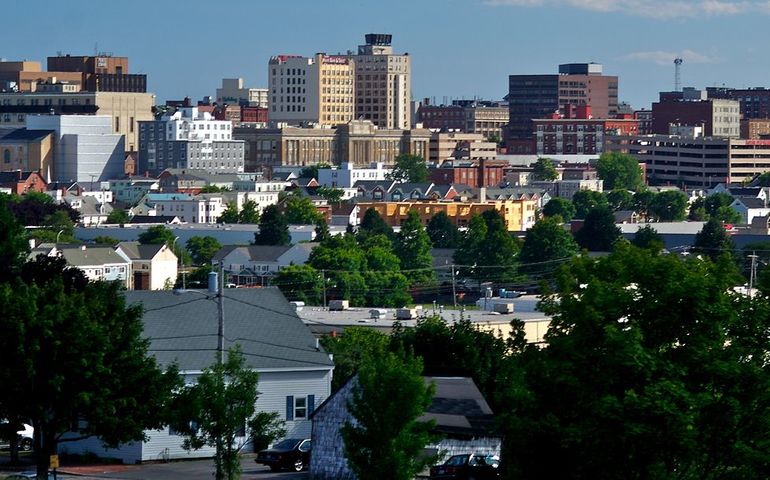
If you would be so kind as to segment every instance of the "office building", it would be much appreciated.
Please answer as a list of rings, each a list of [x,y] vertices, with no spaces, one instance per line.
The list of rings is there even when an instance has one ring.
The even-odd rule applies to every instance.
[[[435,163],[441,162],[448,159],[463,160],[488,160],[495,159],[497,154],[497,144],[493,142],[487,142],[483,135],[479,134],[455,132],[438,132],[432,134],[430,140],[428,161]]]
[[[355,118],[368,120],[380,128],[389,129],[406,130],[411,128],[411,57],[407,54],[394,54],[391,44],[392,34],[365,34],[365,45],[359,45],[357,54],[347,56],[355,62]]]
[[[617,115],[618,118],[607,119],[603,118],[593,118],[591,106],[581,106],[574,108],[570,105],[565,108],[565,115],[553,114],[547,118],[532,120],[535,131],[535,151],[538,155],[571,154],[592,154],[599,155],[604,152],[604,139],[606,135],[625,136],[638,134],[638,120],[634,119],[632,115]]]
[[[481,134],[487,139],[492,138],[498,141],[502,138],[503,128],[508,122],[508,107],[499,102],[479,101],[453,101],[453,105],[431,105],[426,98],[417,111],[417,120],[424,128],[462,131],[460,132]]]
[[[0,130],[0,171],[39,171],[45,178],[53,167],[54,130],[29,130],[25,128]]]
[[[766,119],[770,118],[770,89],[763,87],[746,88],[740,89],[720,87],[706,87],[708,98],[734,100],[739,102],[741,115],[743,119]]]
[[[298,56],[282,55],[272,57],[269,61],[269,104],[268,119],[274,124],[334,126],[348,122],[354,118],[355,81],[353,60],[342,56],[330,56],[319,52],[312,58]]]
[[[116,57],[104,52],[95,56],[83,56],[59,55],[47,58],[47,69],[51,72],[76,72],[81,74],[81,83],[83,90],[93,92],[123,92],[146,93],[146,74],[129,74],[128,57]]]
[[[596,118],[614,118],[618,112],[618,77],[602,75],[602,65],[595,63],[559,64],[559,73],[542,75],[509,75],[509,92],[506,98],[509,110],[509,121],[506,140],[509,153],[520,154],[532,154],[535,150],[532,119],[547,118],[552,114],[561,111],[566,105],[581,106],[590,106]]]
[[[198,107],[184,107],[171,114],[163,116],[160,120],[144,121],[139,123],[140,139],[138,161],[138,173],[157,174],[168,168],[188,168],[201,169],[214,173],[227,173],[244,172],[244,142],[232,138],[232,125],[231,121],[215,120],[209,112],[200,112]]]
[[[671,125],[692,126],[702,126],[704,137],[723,137],[738,138],[740,134],[740,106],[739,101],[707,98],[706,92],[689,88],[679,92],[661,92],[659,101],[652,104],[652,134],[668,135]]]
[[[235,78],[233,79],[222,79],[222,86],[216,89],[216,101],[219,105],[228,104],[239,105],[243,107],[253,107],[268,108],[268,88],[252,88],[244,87],[244,82],[242,78]]]

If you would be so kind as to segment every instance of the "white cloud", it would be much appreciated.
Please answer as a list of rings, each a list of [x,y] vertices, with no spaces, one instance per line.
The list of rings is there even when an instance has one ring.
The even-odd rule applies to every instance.
[[[723,16],[753,13],[763,13],[770,14],[770,2],[753,0],[675,0],[671,1],[659,0],[484,0],[485,4],[493,6],[528,7],[532,8],[541,7],[568,7],[602,13],[622,13],[630,15],[659,19],[706,16]]]
[[[714,63],[718,62],[717,58],[687,49],[679,52],[667,51],[642,51],[629,53],[620,57],[620,60],[653,63],[659,65],[672,65],[675,58],[682,58],[686,64],[689,63],[693,64]]]

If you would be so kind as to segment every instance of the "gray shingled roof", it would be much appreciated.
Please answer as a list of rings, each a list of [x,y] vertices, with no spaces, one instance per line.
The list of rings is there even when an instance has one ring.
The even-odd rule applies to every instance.
[[[225,349],[232,347],[236,342],[240,344],[250,367],[257,369],[329,369],[333,367],[333,363],[322,349],[316,350],[315,338],[299,318],[293,308],[277,288],[270,287],[259,289],[225,289],[224,304]],[[125,293],[127,304],[141,303],[144,308],[144,335],[151,340],[150,351],[163,367],[176,362],[181,371],[199,371],[211,365],[215,359],[217,345],[218,316],[216,299],[204,290],[180,293],[168,291],[129,291]]]
[[[130,263],[114,251],[112,247],[96,246],[62,246],[59,250],[69,265],[77,267],[90,266],[109,264],[123,264]]]
[[[134,241],[126,241],[124,242],[120,242],[118,245],[129,258],[133,260],[150,260],[155,257],[158,253],[166,244],[154,244],[144,245]]]
[[[424,377],[426,383],[433,381],[436,387],[435,393],[432,403],[420,420],[432,419],[436,421],[435,431],[452,434],[480,435],[488,435],[493,433],[495,425],[493,412],[471,378],[465,377]]]
[[[273,246],[263,245],[241,246],[227,245],[218,251],[212,259],[216,261],[219,261],[237,249],[241,250],[249,257],[250,261],[258,262],[269,261],[277,261],[281,255],[282,255],[292,248],[292,246]]]

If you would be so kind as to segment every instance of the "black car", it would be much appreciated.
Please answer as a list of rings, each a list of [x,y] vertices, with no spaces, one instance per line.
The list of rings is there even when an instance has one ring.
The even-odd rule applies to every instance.
[[[493,455],[471,454],[453,455],[443,464],[431,467],[430,472],[430,479],[437,479],[467,480],[471,479],[478,480],[496,479],[500,477],[499,468],[499,459]]]
[[[263,450],[258,453],[254,462],[268,466],[273,471],[277,471],[283,469],[290,469],[299,472],[308,467],[310,458],[311,444],[311,439],[291,438],[280,442],[269,449]]]

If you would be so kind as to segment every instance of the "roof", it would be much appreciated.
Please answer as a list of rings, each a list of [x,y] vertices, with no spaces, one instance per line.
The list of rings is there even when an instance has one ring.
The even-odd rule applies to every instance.
[[[293,247],[289,246],[255,245],[247,246],[228,245],[221,248],[213,258],[213,260],[221,260],[234,251],[239,250],[253,262],[266,261],[277,261],[277,259]]]
[[[761,187],[731,187],[727,189],[728,193],[734,197],[756,197],[762,192],[763,188]]]
[[[12,141],[25,140],[23,141],[36,140],[41,139],[56,132],[53,130],[29,130],[25,128],[20,128],[9,132],[5,135],[0,134],[0,140],[8,140]]]
[[[118,246],[129,259],[136,260],[150,260],[156,256],[165,246],[165,244],[151,244],[147,245],[134,241],[126,241],[118,243]]]
[[[753,196],[741,196],[735,198],[735,201],[738,201],[748,208],[753,209],[763,209],[768,208],[767,203],[763,199]]]
[[[277,288],[268,287],[259,289],[224,289],[224,313],[225,349],[232,347],[236,341],[240,344],[248,365],[256,369],[332,369],[334,364],[322,349],[316,349],[315,338],[299,318],[293,308]],[[177,363],[181,371],[200,371],[214,363],[218,340],[218,306],[216,300],[204,290],[183,293],[168,291],[129,291],[124,294],[128,304],[141,304],[144,308],[144,336],[151,341],[149,350],[163,367]]]
[[[396,183],[392,180],[358,180],[353,184],[353,188],[357,188],[361,189],[365,191],[370,191],[375,188],[379,187],[387,191]]]
[[[9,171],[5,172],[0,172],[0,183],[5,184],[11,183],[15,184],[21,181],[24,181],[34,174],[38,174],[38,172],[32,171]]]
[[[124,264],[128,262],[115,251],[112,247],[106,246],[62,246],[59,251],[69,265],[77,267],[111,264]]]
[[[471,378],[467,377],[424,377],[426,383],[434,382],[436,389],[432,403],[420,420],[436,420],[435,430],[443,433],[472,435],[479,434],[489,434],[494,430],[495,424],[494,415],[491,409]]]
[[[350,216],[357,207],[357,204],[348,203],[350,204],[340,204],[332,205],[332,215]]]

